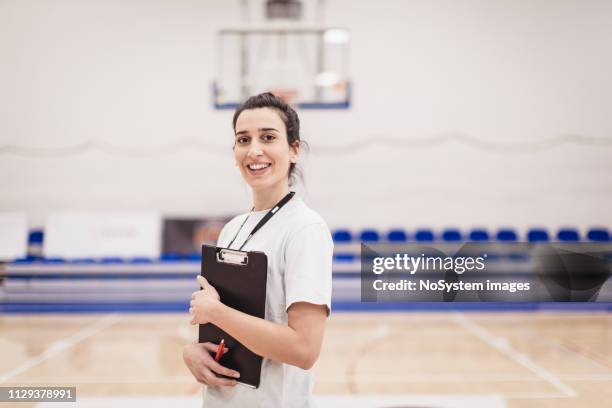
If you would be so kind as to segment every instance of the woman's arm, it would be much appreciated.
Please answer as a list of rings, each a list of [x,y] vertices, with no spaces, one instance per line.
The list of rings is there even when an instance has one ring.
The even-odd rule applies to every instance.
[[[305,302],[297,302],[291,305],[288,311],[288,326],[278,324],[243,313],[225,305],[220,302],[216,290],[202,277],[198,275],[198,281],[204,289],[193,294],[190,311],[193,315],[192,324],[201,324],[211,322],[225,331],[249,349],[258,355],[305,369],[310,369],[319,357],[327,315],[327,307],[323,305],[317,305]]]
[[[288,311],[288,327],[243,313],[220,303],[215,310],[211,322],[219,327],[235,338],[253,352],[267,358],[299,367],[306,370],[311,368],[318,358],[320,351],[327,317],[326,306],[312,304],[304,302],[299,302],[291,305]]]

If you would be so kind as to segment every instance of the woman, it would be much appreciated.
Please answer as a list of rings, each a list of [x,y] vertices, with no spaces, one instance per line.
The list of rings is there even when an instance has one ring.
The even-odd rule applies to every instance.
[[[215,353],[217,345],[212,343],[192,344],[185,347],[183,354],[184,361],[196,379],[206,385],[204,393],[204,407],[312,407],[313,376],[311,370],[319,355],[331,300],[331,269],[333,246],[330,231],[323,219],[298,197],[293,197],[259,230],[247,241],[250,232],[272,207],[289,193],[289,187],[294,178],[300,150],[299,119],[295,111],[280,99],[267,92],[250,98],[236,110],[233,120],[234,134],[234,158],[243,178],[252,189],[253,207],[252,212],[235,217],[222,229],[217,246],[238,249],[246,241],[243,251],[263,251],[268,256],[268,268],[265,319],[256,318],[224,305],[216,291],[201,275],[197,280],[203,289],[193,294],[190,309],[193,324],[213,323],[228,333],[252,351],[263,357],[260,386],[257,390],[236,384],[236,380],[224,378],[217,375],[239,378],[239,374],[216,363],[210,353]]]

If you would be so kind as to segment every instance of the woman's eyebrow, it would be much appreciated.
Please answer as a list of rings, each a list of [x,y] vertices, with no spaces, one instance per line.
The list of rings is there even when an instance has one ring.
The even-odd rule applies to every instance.
[[[259,128],[258,131],[261,132],[271,131],[280,132],[277,129],[273,128]]]
[[[261,132],[272,131],[279,132],[277,129],[273,128],[258,128],[258,131]],[[248,130],[243,130],[236,133],[236,136],[247,135],[249,134]]]

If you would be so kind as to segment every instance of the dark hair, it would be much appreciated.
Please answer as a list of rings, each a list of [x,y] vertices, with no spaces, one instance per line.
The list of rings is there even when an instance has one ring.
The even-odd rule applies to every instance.
[[[233,128],[235,133],[236,127],[236,123],[239,116],[244,110],[248,110],[262,108],[270,108],[276,110],[286,127],[287,141],[290,147],[294,147],[296,143],[300,145],[307,145],[300,139],[300,124],[298,115],[293,108],[280,98],[269,92],[265,92],[257,95],[251,96],[236,109],[233,118]],[[296,163],[290,163],[288,175],[290,185],[294,184],[296,178],[303,179],[302,173],[297,167]]]

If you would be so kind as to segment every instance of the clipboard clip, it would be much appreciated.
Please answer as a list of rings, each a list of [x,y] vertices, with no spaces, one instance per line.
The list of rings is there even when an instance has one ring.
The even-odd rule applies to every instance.
[[[240,251],[225,249],[217,249],[217,262],[232,264],[237,265],[248,265],[248,253]]]

